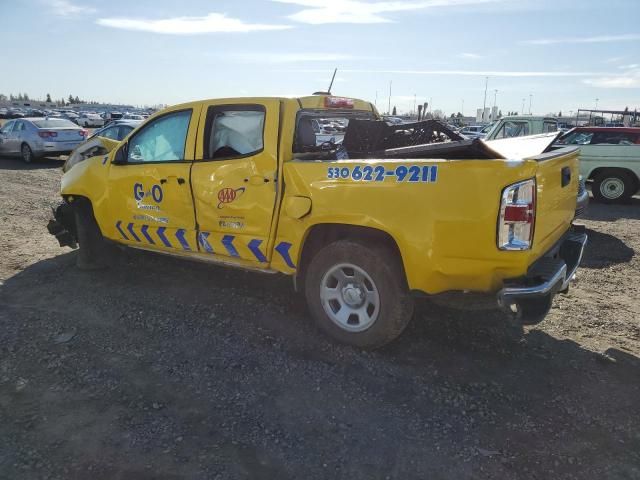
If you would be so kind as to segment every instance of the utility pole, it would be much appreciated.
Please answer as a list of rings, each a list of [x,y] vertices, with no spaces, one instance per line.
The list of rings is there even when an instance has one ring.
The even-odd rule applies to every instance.
[[[599,109],[598,108],[598,106],[599,98],[596,98],[595,101],[595,110]]]
[[[529,94],[529,114],[531,115],[532,98],[533,95],[531,94]]]
[[[391,113],[391,104],[392,86],[392,80],[390,80],[389,85],[389,92],[388,103],[388,107],[387,114],[390,115]]]
[[[432,97],[430,97],[429,102],[429,112],[432,113]]]
[[[486,122],[485,121],[486,101],[487,94],[488,80],[489,77],[487,75],[485,78],[485,83],[484,98],[482,114],[482,123]]]
[[[414,98],[413,113],[415,116],[416,112],[416,95],[414,92]]]
[[[496,112],[497,100],[497,95],[498,91],[496,88],[494,91],[494,100],[493,109],[491,115],[491,119],[492,121],[496,120],[494,117],[494,112]]]
[[[377,102],[378,96],[378,92],[376,89],[375,96],[374,104],[376,108],[377,110]]]

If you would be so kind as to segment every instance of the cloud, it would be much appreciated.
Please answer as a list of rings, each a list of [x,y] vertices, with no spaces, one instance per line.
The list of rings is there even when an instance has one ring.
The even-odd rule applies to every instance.
[[[263,53],[257,52],[255,53],[231,53],[213,54],[217,57],[222,57],[246,63],[269,63],[273,64],[288,63],[315,62],[335,62],[355,59],[354,55],[339,53],[307,52],[285,53]]]
[[[640,88],[640,65],[628,65],[629,68],[624,72],[626,73],[619,75],[607,75],[595,78],[584,79],[583,82],[588,85],[600,88],[608,88],[613,89],[618,88],[622,89],[629,88]]]
[[[271,0],[276,2],[296,5],[305,8],[287,17],[295,21],[308,24],[323,24],[340,23],[365,24],[388,23],[393,20],[382,14],[406,11],[412,11],[437,7],[448,7],[502,2],[506,0],[398,0],[373,2],[362,0]]]
[[[52,10],[55,15],[66,17],[95,13],[97,11],[95,8],[91,7],[77,5],[68,0],[45,0],[44,3],[48,5]]]
[[[107,27],[128,30],[149,32],[162,34],[185,35],[190,35],[212,33],[244,33],[258,31],[283,30],[293,27],[287,25],[247,23],[239,19],[227,17],[226,14],[216,13],[209,13],[208,15],[199,17],[178,17],[161,19],[117,18],[100,18],[95,23]]]
[[[376,74],[397,75],[423,75],[446,76],[508,77],[598,77],[607,75],[601,72],[560,71],[489,71],[467,70],[379,70],[357,69],[339,69],[344,73]],[[298,70],[298,72],[317,73],[322,71],[315,69],[313,70]]]
[[[601,43],[633,41],[640,40],[640,34],[623,34],[619,35],[603,35],[587,37],[575,37],[553,38],[546,38],[522,41],[521,44],[536,45],[570,44]]]
[[[474,53],[464,52],[457,55],[459,58],[470,59],[480,59],[485,57],[482,55],[476,54]]]

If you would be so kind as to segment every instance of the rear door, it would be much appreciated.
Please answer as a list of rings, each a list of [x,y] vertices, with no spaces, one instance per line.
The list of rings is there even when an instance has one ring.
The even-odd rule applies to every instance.
[[[11,120],[4,125],[1,130],[0,139],[0,152],[3,154],[12,154],[17,153],[15,143],[13,129],[17,121]]]
[[[195,107],[171,111],[154,119],[137,132],[120,147],[125,153],[122,164],[113,163],[109,166],[108,199],[105,217],[109,219],[106,225],[100,227],[111,239],[136,246],[153,249],[184,253],[197,252],[195,218],[189,180],[200,108]]]
[[[266,266],[270,260],[269,241],[276,199],[277,185],[278,132],[280,102],[274,99],[257,102],[235,103],[211,102],[203,106],[200,123],[201,127],[191,179],[193,187],[194,203],[198,227],[198,248],[202,251],[234,262]]]

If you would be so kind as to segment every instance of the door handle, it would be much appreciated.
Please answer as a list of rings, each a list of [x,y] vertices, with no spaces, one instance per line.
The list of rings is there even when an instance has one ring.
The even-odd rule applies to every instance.
[[[179,185],[183,185],[186,182],[184,178],[175,176],[176,175],[170,175],[166,178],[161,178],[160,181],[161,184],[166,184],[168,180],[168,178],[175,178],[177,182]]]
[[[255,186],[264,184],[269,183],[269,179],[259,175],[254,175],[252,176],[244,179],[244,182]]]
[[[571,171],[570,167],[563,167],[561,171],[561,186],[564,187],[568,185],[570,183],[571,179]]]

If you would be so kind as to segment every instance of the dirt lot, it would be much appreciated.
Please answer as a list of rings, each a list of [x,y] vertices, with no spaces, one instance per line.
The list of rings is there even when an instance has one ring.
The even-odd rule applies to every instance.
[[[591,238],[578,282],[567,297],[558,298],[548,319],[522,336],[499,314],[452,311],[424,302],[407,332],[394,345],[371,354],[332,344],[315,330],[286,278],[247,273],[131,251],[104,273],[86,273],[74,268],[75,252],[61,248],[45,230],[49,206],[56,203],[60,174],[58,162],[44,161],[26,169],[17,159],[0,161],[0,478],[23,479],[268,479],[304,478],[399,479],[640,479],[640,259],[640,199],[619,207],[592,205],[585,221]]]

